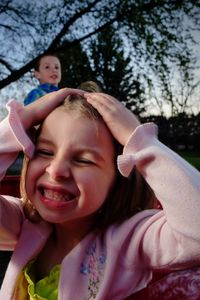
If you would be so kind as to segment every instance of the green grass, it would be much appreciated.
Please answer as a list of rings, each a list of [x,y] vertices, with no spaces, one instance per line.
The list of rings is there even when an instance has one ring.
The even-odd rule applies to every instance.
[[[179,152],[179,156],[180,155],[186,160],[200,171],[200,153],[184,152]]]

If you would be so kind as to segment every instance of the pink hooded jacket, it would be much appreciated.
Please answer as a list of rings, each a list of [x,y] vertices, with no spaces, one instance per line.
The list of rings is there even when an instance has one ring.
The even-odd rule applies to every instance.
[[[157,140],[156,135],[156,126],[152,124],[145,124],[140,126],[135,130],[124,148],[123,154],[118,157],[118,167],[123,176],[128,176],[134,165],[137,167],[155,192],[156,196],[162,204],[164,210],[148,210],[141,212],[119,225],[114,224],[103,234],[94,231],[87,235],[62,261],[58,295],[58,300],[87,300],[91,299],[102,300],[120,300],[145,287],[152,278],[152,270],[179,269],[200,263],[200,173],[185,161]],[[13,254],[4,279],[0,293],[0,299],[11,300],[18,275],[26,264],[40,252],[52,230],[51,226],[43,221],[39,223],[32,223],[24,217],[20,199],[7,196],[0,196],[0,249],[14,250]],[[17,111],[22,108],[20,104],[12,100],[9,104],[10,115],[0,123],[0,178],[4,176],[6,170],[16,158],[18,152],[22,150],[31,157],[34,150],[34,146],[22,127]]]

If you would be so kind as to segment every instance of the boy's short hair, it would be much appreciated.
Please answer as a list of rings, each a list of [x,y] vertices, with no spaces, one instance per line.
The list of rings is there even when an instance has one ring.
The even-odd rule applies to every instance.
[[[47,56],[51,56],[55,57],[60,61],[59,55],[57,53],[53,52],[46,52],[42,54],[41,54],[37,59],[34,65],[34,69],[35,71],[39,71],[39,70],[41,59]]]

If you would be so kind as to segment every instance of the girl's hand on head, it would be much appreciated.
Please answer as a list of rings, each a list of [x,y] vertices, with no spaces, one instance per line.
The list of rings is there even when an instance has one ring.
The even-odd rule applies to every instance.
[[[103,119],[107,125],[112,134],[115,138],[120,144],[125,145],[127,141],[131,134],[140,123],[136,116],[132,112],[126,108],[123,104],[113,97],[103,93],[84,93],[84,96],[91,105],[102,115]]]
[[[83,91],[76,89],[67,88],[63,88],[55,92],[50,93],[38,99],[32,103],[28,105],[23,107],[19,112],[20,117],[25,130],[29,129],[29,128],[42,122],[47,116],[47,115],[63,102],[65,98],[69,95],[76,94],[83,95]]]

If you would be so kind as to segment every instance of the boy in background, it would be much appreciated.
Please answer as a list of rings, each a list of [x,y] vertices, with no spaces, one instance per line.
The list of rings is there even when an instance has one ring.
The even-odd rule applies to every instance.
[[[27,105],[33,102],[46,94],[51,92],[56,91],[60,88],[57,87],[61,80],[61,64],[59,59],[57,55],[55,54],[45,54],[40,56],[34,68],[34,76],[38,79],[39,83],[38,87],[30,91],[24,100],[24,105]]]

